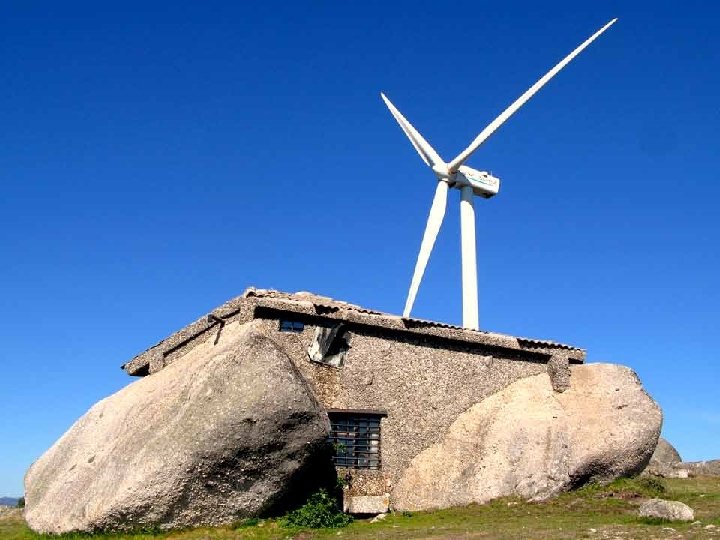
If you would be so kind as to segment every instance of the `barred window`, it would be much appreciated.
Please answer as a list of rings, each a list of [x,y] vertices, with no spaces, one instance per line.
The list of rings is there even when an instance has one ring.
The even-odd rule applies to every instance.
[[[337,466],[351,468],[374,469],[380,469],[381,463],[381,441],[380,434],[381,418],[387,414],[375,411],[360,411],[334,410],[328,412],[331,425],[331,431],[329,439],[334,449],[334,461]]]

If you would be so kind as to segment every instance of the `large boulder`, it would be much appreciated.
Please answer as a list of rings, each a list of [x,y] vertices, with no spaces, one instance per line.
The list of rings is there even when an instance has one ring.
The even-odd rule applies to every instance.
[[[652,499],[642,503],[639,509],[639,514],[641,517],[662,519],[674,521],[694,521],[694,510],[690,507],[682,502],[659,499]]]
[[[392,493],[393,506],[399,510],[419,510],[486,502],[497,497],[514,495],[533,500],[539,500],[591,481],[606,482],[621,476],[635,474],[643,470],[656,446],[662,422],[661,410],[643,389],[635,373],[627,367],[608,364],[591,364],[571,367],[570,387],[563,393],[554,392],[548,374],[541,374],[519,380],[467,410],[451,426],[443,439],[414,458]]]
[[[286,502],[301,485],[310,491],[324,480],[324,473],[333,474],[330,460],[323,459],[328,427],[327,420],[289,358],[261,330],[257,321],[245,324],[229,323],[222,330],[218,340],[209,339],[166,368],[136,382],[96,404],[31,467],[26,476],[26,518],[29,526],[37,532],[52,533],[157,527],[168,528],[229,523],[243,517],[269,512]]]
[[[681,463],[682,459],[676,449],[664,438],[660,438],[656,448],[647,466],[643,472],[643,475],[666,477],[678,477],[678,472],[675,467]]]

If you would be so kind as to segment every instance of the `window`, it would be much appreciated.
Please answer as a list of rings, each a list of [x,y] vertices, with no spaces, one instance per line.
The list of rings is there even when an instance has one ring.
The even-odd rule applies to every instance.
[[[304,330],[304,323],[297,321],[284,320],[280,320],[279,327],[280,331],[287,332],[292,332],[299,333]]]
[[[380,436],[381,418],[387,414],[374,411],[355,411],[335,410],[328,413],[331,425],[331,431],[329,439],[334,449],[334,463],[340,467],[379,470],[381,465],[381,441]]]

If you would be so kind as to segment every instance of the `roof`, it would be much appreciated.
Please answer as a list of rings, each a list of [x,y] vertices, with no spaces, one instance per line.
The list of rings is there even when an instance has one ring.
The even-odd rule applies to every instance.
[[[488,337],[507,338],[514,340],[520,340],[526,343],[547,347],[581,351],[585,350],[577,347],[548,340],[519,337],[481,330],[473,330],[450,324],[414,318],[405,318],[400,316],[363,308],[357,305],[308,292],[287,293],[269,289],[258,289],[250,287],[241,296],[247,298],[254,297],[272,299],[286,304],[290,311],[296,311],[293,306],[310,306],[324,308],[336,313],[347,314],[351,312],[373,316],[379,325],[383,325],[383,322],[398,321],[409,327],[439,328],[456,330],[468,336],[480,334]]]
[[[293,313],[305,318],[339,320],[356,326],[371,327],[391,333],[416,334],[457,342],[507,349],[555,354],[562,352],[572,361],[583,362],[586,354],[584,349],[553,341],[520,337],[481,330],[472,330],[449,324],[413,318],[408,318],[369,309],[354,304],[309,292],[289,293],[275,290],[250,287],[241,295],[230,300],[196,321],[158,343],[122,366],[129,374],[139,374],[144,366],[148,366],[155,355],[165,356],[187,344],[217,324],[246,310],[248,318],[278,315],[284,313]]]

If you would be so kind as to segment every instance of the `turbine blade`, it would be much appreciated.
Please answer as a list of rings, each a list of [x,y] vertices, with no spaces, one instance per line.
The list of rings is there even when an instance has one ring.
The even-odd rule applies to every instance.
[[[403,317],[409,317],[413,306],[418,289],[431,253],[442,223],[446,211],[448,188],[448,183],[444,181],[439,181],[436,189],[418,256],[408,295],[403,313]]]
[[[617,17],[608,23],[580,45],[548,72],[506,109],[494,120],[473,140],[471,144],[450,163],[449,168],[449,172],[455,172],[483,142],[489,138],[505,121],[519,109],[552,78],[581,52],[612,25],[617,21]]]
[[[415,149],[426,164],[431,167],[436,165],[445,164],[433,148],[399,111],[382,92],[381,96],[386,105],[412,144]]]

